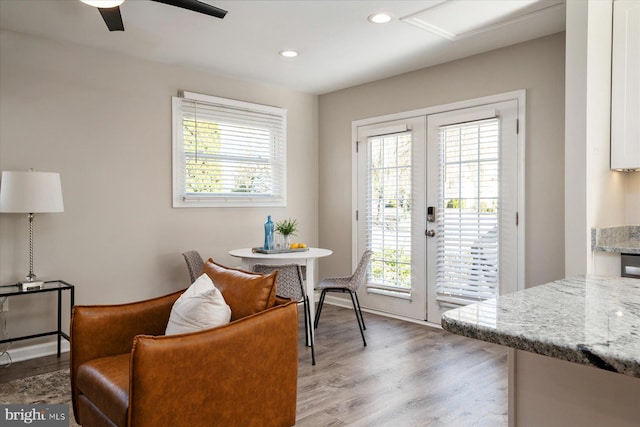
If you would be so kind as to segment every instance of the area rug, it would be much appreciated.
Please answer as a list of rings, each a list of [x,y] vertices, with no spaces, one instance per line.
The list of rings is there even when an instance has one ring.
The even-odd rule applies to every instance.
[[[69,369],[66,369],[16,380],[6,383],[0,385],[0,404],[69,404],[69,414],[71,419],[70,426],[78,426],[72,416],[70,383],[69,374]]]

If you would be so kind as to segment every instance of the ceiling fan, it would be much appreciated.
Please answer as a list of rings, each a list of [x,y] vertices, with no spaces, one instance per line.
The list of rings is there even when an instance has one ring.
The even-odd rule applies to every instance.
[[[119,6],[125,1],[123,0],[81,0],[82,2],[97,8],[110,31],[124,31],[124,26]],[[205,3],[198,0],[150,0],[157,2],[189,10],[222,19],[227,13],[227,11]]]

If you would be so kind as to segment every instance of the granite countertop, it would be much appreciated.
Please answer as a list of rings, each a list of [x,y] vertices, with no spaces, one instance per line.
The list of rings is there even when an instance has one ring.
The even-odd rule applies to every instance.
[[[640,378],[640,279],[613,277],[584,276],[564,279],[445,312],[442,317],[442,327],[449,332],[510,347]]]
[[[627,225],[623,226],[599,228],[591,228],[591,242],[592,250],[598,252],[622,253],[627,254],[640,254],[640,226]]]

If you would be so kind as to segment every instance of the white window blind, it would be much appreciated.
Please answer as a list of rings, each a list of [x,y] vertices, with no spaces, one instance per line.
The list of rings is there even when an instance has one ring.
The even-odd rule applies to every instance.
[[[496,297],[498,293],[498,262],[500,171],[499,120],[495,118],[439,127],[440,155],[440,185],[438,202],[437,265],[437,298],[439,302],[461,304]]]
[[[211,206],[286,206],[286,109],[185,92],[182,96],[173,98],[174,154],[174,207]]]
[[[406,294],[411,292],[411,218],[412,196],[412,161],[411,150],[412,136],[410,131],[368,138],[368,144],[367,205],[367,247],[374,251],[368,283],[369,290],[380,290]]]

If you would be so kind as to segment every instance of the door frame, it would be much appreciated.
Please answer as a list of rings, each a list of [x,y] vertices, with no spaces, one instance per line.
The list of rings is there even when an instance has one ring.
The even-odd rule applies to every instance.
[[[517,141],[518,149],[518,198],[517,202],[518,212],[517,242],[518,250],[517,263],[518,275],[516,289],[521,290],[525,288],[525,236],[526,222],[525,199],[525,153],[526,131],[526,89],[522,89],[513,91],[424,108],[357,120],[352,122],[352,159],[351,163],[352,177],[352,270],[356,267],[358,260],[358,228],[356,214],[358,207],[358,194],[357,141],[358,127],[384,122],[395,121],[417,116],[434,114],[511,100],[517,100],[517,112],[518,126]],[[363,307],[363,310],[385,315],[385,313]],[[416,320],[407,318],[407,320]]]

